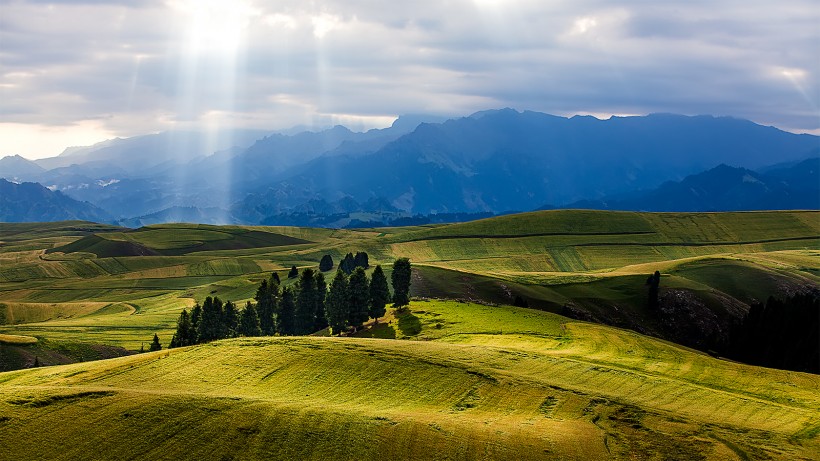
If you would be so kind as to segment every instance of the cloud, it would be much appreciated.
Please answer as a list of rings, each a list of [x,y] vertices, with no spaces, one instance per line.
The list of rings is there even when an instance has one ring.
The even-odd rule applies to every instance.
[[[381,4],[360,0],[313,2],[287,1],[85,1],[41,2],[4,0],[0,20],[0,124],[25,124],[49,132],[98,125],[100,136],[126,136],[204,123],[268,129],[327,120],[360,120],[363,125],[381,124],[402,113],[461,115],[477,110],[507,106],[567,115],[578,113],[610,114],[664,112],[731,115],[799,131],[820,130],[817,47],[820,13],[812,1],[794,0],[772,3],[740,1],[606,2],[460,0],[452,2],[427,1]],[[25,153],[17,144],[0,140],[0,154]]]

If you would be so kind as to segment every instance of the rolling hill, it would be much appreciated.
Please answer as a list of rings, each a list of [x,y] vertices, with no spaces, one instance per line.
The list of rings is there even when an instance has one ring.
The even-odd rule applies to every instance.
[[[6,459],[71,459],[91,453],[106,458],[293,459],[694,459],[811,459],[819,451],[818,376],[759,368],[723,361],[663,342],[614,328],[583,323],[535,310],[448,302],[414,302],[410,309],[382,322],[381,327],[405,339],[324,338],[244,338],[117,359],[0,374],[0,439]]]

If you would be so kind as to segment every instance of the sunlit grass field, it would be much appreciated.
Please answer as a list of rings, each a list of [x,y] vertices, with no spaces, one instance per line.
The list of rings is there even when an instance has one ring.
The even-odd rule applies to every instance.
[[[577,322],[542,311],[444,301],[414,302],[405,312],[390,312],[378,327],[404,339],[332,338],[321,337],[247,338],[117,359],[0,374],[0,459],[75,459],[93,453],[95,458],[218,459],[813,459],[820,449],[820,376],[759,368],[723,361],[672,344],[611,327]]]

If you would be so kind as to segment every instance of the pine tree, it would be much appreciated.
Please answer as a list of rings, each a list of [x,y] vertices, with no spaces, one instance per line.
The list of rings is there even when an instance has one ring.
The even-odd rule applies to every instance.
[[[281,281],[279,276],[278,273],[274,272],[273,272],[271,276],[271,280],[276,280],[274,281],[278,284],[276,285],[281,285]]]
[[[296,309],[293,290],[289,287],[284,287],[282,290],[281,302],[279,315],[277,321],[277,330],[282,335],[291,335],[295,334],[295,309]]]
[[[293,265],[288,274],[288,278],[291,279],[296,278],[299,276],[299,272],[295,265]]]
[[[348,323],[357,329],[361,327],[363,323],[367,321],[370,301],[368,280],[364,268],[358,266],[349,277],[349,306]]]
[[[239,312],[234,303],[230,301],[227,301],[224,306],[223,315],[223,319],[224,325],[223,329],[225,333],[223,337],[231,338],[238,336],[239,318]]]
[[[261,334],[260,322],[257,314],[257,310],[255,305],[248,301],[244,309],[241,313],[238,331],[239,335],[247,337],[260,336]]]
[[[393,271],[391,275],[391,279],[394,291],[393,296],[393,302],[395,307],[401,307],[409,304],[409,292],[411,281],[411,266],[409,258],[398,258],[393,265]]]
[[[36,356],[35,355],[35,360],[32,366],[34,368],[40,367],[41,365],[38,357]]]
[[[357,252],[354,258],[354,263],[356,267],[361,267],[365,269],[369,269],[369,258],[367,252]]]
[[[325,272],[330,271],[333,267],[334,265],[332,257],[328,254],[325,254],[321,259],[319,265],[319,269],[321,272]]]
[[[159,341],[159,339],[156,333],[155,334],[151,344],[149,348],[149,351],[158,351],[162,349],[162,347]]]
[[[178,319],[176,331],[173,336],[169,348],[183,347],[195,344],[196,340],[196,334],[191,321],[191,317],[184,308]]]
[[[202,307],[202,317],[199,326],[198,338],[200,343],[204,343],[222,338],[224,326],[222,321],[223,317],[223,306],[222,301],[217,297],[212,299],[209,295],[204,301]]]
[[[260,326],[263,335],[273,335],[276,331],[275,322],[275,318],[277,314],[280,294],[278,278],[274,272],[268,281],[263,280],[260,285],[255,296],[257,303],[256,310],[259,318]]]
[[[370,289],[370,301],[369,316],[377,320],[378,322],[378,318],[384,316],[386,312],[386,305],[390,300],[390,293],[388,283],[381,266],[377,265],[374,270],[371,278]]]
[[[344,271],[349,276],[356,267],[355,263],[355,259],[352,253],[348,253],[340,263],[338,269]]]
[[[316,301],[314,331],[319,331],[328,327],[328,323],[325,312],[325,301],[327,294],[327,285],[324,276],[321,272],[316,272],[315,277],[317,294]]]
[[[199,325],[201,321],[202,311],[201,305],[197,302],[193,308],[190,314],[191,326],[191,344],[197,344],[200,342],[198,333],[199,331]]]
[[[326,315],[328,322],[333,334],[341,334],[346,328],[349,309],[348,280],[343,270],[338,270],[332,282],[325,303]]]
[[[315,321],[315,316],[317,300],[317,290],[315,277],[312,269],[306,267],[302,272],[297,285],[297,295],[295,320],[295,332],[299,335],[312,334]]]
[[[648,305],[650,309],[657,309],[659,302],[659,286],[661,275],[659,271],[655,271],[654,273],[647,278],[646,283],[649,287],[648,294]]]

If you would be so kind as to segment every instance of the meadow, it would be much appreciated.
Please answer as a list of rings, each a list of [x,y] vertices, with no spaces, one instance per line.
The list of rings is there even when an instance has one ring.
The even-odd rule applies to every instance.
[[[0,374],[0,441],[3,459],[73,459],[93,453],[96,458],[312,459],[813,459],[820,450],[820,376],[759,368],[720,360],[673,344],[612,327],[578,322],[539,310],[444,301],[415,301],[405,311],[388,313],[378,328],[392,331],[399,339],[319,337],[243,338],[121,358]]]
[[[774,295],[817,286],[820,275],[820,212],[678,213],[627,213],[562,210],[513,215],[460,224],[394,228],[341,230],[251,226],[163,225],[133,230],[80,222],[0,225],[0,360],[10,367],[77,363],[0,373],[0,459],[75,459],[91,453],[99,459],[161,458],[256,459],[817,459],[820,447],[820,376],[733,363],[665,340],[663,327],[647,306],[645,278],[656,270],[662,272],[661,292],[689,292],[715,316],[741,315],[750,304]],[[408,256],[414,265],[410,308],[389,313],[354,337],[276,337],[232,339],[191,347],[98,360],[146,348],[155,332],[167,346],[180,311],[212,295],[244,305],[273,270],[283,279],[291,266],[315,268],[326,253],[338,263],[346,253],[366,250],[372,265],[383,264],[389,280],[393,259]],[[578,313],[616,326],[577,321],[558,314]],[[511,307],[515,296],[525,299],[533,309]]]

